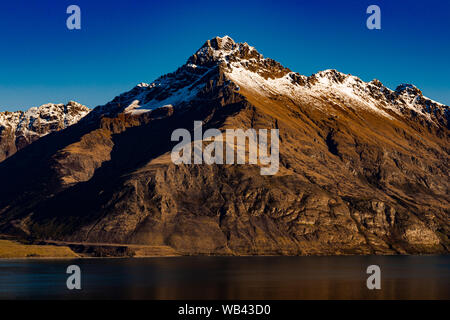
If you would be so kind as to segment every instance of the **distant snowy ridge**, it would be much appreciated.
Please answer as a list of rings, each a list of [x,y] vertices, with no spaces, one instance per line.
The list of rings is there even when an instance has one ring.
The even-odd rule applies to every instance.
[[[17,133],[42,136],[46,135],[55,129],[63,129],[71,125],[76,123],[90,112],[89,108],[83,105],[73,101],[69,101],[66,105],[62,104],[55,104],[51,103],[45,104],[39,107],[32,107],[26,111],[4,112],[0,112],[0,127],[8,127],[12,129]]]
[[[45,104],[39,107],[32,107],[26,111],[4,112],[0,112],[0,162],[22,148],[40,138],[52,132],[64,129],[76,123],[92,111],[88,107],[73,101],[71,101],[66,104],[55,104],[51,103]]]

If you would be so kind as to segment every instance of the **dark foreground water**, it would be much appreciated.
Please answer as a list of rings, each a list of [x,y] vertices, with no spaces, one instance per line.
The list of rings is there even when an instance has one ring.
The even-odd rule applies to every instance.
[[[344,257],[183,257],[120,259],[25,260],[0,260],[0,299],[450,299],[450,256],[348,256]],[[381,269],[381,290],[368,290],[366,284],[366,267],[373,264],[379,265]],[[66,286],[67,277],[66,268],[73,263],[81,268],[81,290],[68,290]]]

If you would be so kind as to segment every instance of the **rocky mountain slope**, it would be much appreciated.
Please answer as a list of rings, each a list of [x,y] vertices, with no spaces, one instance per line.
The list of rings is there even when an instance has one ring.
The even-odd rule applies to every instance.
[[[29,238],[64,241],[138,244],[170,247],[182,254],[358,254],[448,253],[450,247],[449,192],[449,107],[427,98],[413,85],[401,85],[392,91],[376,80],[367,83],[354,76],[329,69],[307,77],[291,71],[272,59],[265,58],[247,43],[236,43],[229,37],[217,38],[208,41],[176,71],[159,78],[151,84],[142,83],[103,106],[98,107],[77,123],[57,133],[45,136],[0,164],[0,179],[10,183],[0,185],[0,233]],[[178,128],[192,129],[195,120],[202,120],[206,129],[248,128],[263,129],[278,128],[280,136],[280,168],[275,176],[261,176],[258,165],[242,165],[172,164],[170,153],[176,142],[171,142],[171,133]]]
[[[16,152],[40,138],[52,132],[61,130],[77,122],[87,114],[89,113],[90,109],[74,101],[71,101],[65,105],[63,104],[46,104],[39,107],[33,107],[26,111],[7,112],[0,112],[0,161],[2,161]]]

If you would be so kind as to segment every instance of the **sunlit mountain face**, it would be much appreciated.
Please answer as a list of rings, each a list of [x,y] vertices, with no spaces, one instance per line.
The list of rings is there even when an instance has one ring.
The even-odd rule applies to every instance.
[[[33,240],[83,244],[96,243],[128,245],[129,255],[168,254],[216,254],[227,255],[272,254],[286,255],[349,254],[449,253],[449,107],[426,97],[413,84],[401,84],[393,91],[377,80],[365,82],[357,77],[334,70],[321,71],[309,76],[301,75],[264,56],[247,43],[237,43],[226,36],[210,39],[178,69],[149,83],[142,83],[92,111],[77,104],[55,107],[56,130],[40,130],[36,123],[47,123],[50,115],[27,121],[25,126],[8,115],[0,114],[1,141],[10,141],[1,145],[0,183],[0,233]],[[175,143],[171,138],[175,129],[184,128],[192,132],[194,121],[201,121],[205,130],[214,128],[224,132],[228,129],[279,129],[279,168],[275,175],[260,175],[261,164],[174,164],[170,155]],[[37,138],[16,150],[18,128],[33,128]],[[80,111],[67,122],[67,110],[77,107]],[[112,246],[108,254],[122,254]]]

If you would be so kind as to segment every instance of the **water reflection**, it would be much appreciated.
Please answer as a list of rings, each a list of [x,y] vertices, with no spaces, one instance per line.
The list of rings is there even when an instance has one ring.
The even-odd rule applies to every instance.
[[[389,256],[385,257],[369,256],[351,256],[349,257],[184,257],[132,259],[100,259],[0,261],[0,298],[5,299],[211,299],[450,299],[450,256]],[[65,284],[68,275],[64,272],[69,264],[78,264],[82,271],[82,291],[68,291]],[[382,290],[368,290],[366,286],[366,269],[371,263],[381,266],[382,278]]]

